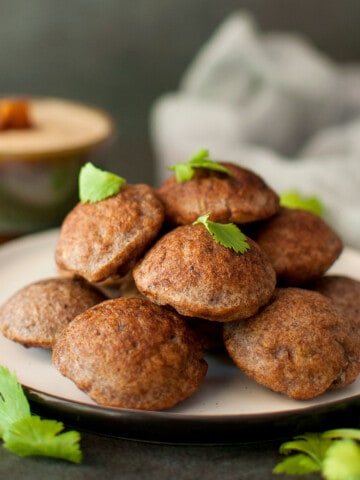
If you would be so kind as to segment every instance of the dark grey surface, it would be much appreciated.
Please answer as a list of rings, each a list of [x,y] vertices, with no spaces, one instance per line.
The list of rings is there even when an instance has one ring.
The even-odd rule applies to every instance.
[[[360,60],[360,37],[358,33],[358,21],[360,17],[360,3],[356,0],[301,0],[169,0],[62,0],[3,0],[0,4],[0,94],[9,92],[61,96],[94,104],[107,110],[114,116],[119,128],[119,139],[103,163],[131,181],[153,182],[153,158],[148,135],[148,114],[153,101],[164,92],[176,89],[179,78],[200,47],[224,18],[236,9],[245,9],[253,13],[263,29],[295,30],[308,36],[314,44],[336,59]]]
[[[52,459],[31,457],[25,458],[18,457],[0,447],[0,477],[13,480],[22,479],[50,479],[54,480],[71,478],[73,480],[111,479],[132,480],[144,479],[149,480],[213,480],[217,479],[226,480],[265,480],[277,478],[286,480],[294,477],[282,475],[278,477],[271,473],[275,465],[283,458],[278,452],[279,443],[268,443],[255,445],[203,447],[163,445],[150,444],[123,440],[83,433],[81,443],[84,457],[81,465],[76,465]],[[310,476],[306,479],[320,478],[316,476]]]

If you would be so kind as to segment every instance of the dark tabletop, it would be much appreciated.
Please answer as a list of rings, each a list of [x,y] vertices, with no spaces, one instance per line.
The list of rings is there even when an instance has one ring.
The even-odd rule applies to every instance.
[[[136,479],[159,480],[211,479],[232,480],[259,479],[264,480],[277,478],[281,479],[294,478],[283,475],[274,475],[271,470],[282,457],[278,452],[279,442],[258,443],[251,445],[201,446],[173,445],[166,445],[146,443],[103,436],[91,433],[81,432],[82,439],[83,463],[78,465],[47,458],[37,458],[33,457],[21,458],[0,447],[0,478],[19,479],[84,479],[88,480],[95,479],[105,480],[118,478],[124,480]],[[320,478],[316,476],[307,476],[307,480]]]

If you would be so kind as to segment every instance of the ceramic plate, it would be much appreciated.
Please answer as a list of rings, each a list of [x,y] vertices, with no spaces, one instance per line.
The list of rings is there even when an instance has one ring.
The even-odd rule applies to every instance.
[[[19,380],[26,390],[34,411],[63,420],[68,424],[95,431],[125,438],[154,442],[216,444],[250,442],[285,436],[319,428],[341,426],[358,426],[360,419],[360,378],[353,384],[345,389],[326,393],[312,400],[299,402],[269,391],[248,379],[223,355],[208,355],[209,370],[204,383],[192,397],[170,410],[159,412],[146,412],[133,410],[99,407],[70,381],[57,372],[51,363],[51,355],[49,351],[33,348],[28,349],[7,339],[0,334],[0,363],[15,371]],[[0,303],[4,302],[21,287],[37,280],[58,275],[54,259],[54,252],[59,230],[53,230],[17,239],[0,247]],[[341,273],[360,279],[360,252],[347,247],[330,271],[334,273]]]

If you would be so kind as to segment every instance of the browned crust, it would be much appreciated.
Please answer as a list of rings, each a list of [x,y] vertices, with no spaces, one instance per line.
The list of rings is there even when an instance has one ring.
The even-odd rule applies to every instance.
[[[251,222],[267,218],[275,214],[279,207],[278,195],[256,174],[246,169],[230,163],[221,163],[231,171],[232,176],[209,170],[197,169],[193,180],[181,183],[177,183],[175,175],[170,177],[158,188],[158,193],[165,206],[166,218],[167,222],[174,225],[185,225],[193,222],[201,215],[211,212],[211,220],[219,222],[231,222],[239,224]]]
[[[193,394],[202,382],[207,370],[207,364],[203,358],[203,348],[184,319],[174,312],[153,304],[146,299],[134,298],[120,298],[107,301],[78,316],[69,326],[56,344],[53,351],[53,362],[63,375],[68,377],[99,404],[127,408],[150,410],[160,410],[169,408]]]
[[[289,287],[276,290],[273,301],[258,314],[242,322],[233,322],[224,325],[224,343],[231,357],[239,368],[251,378],[264,386],[298,400],[305,400],[317,396],[326,391],[346,368],[349,362],[345,345],[348,337],[342,328],[342,322],[331,301],[319,293],[302,289]]]
[[[83,277],[92,282],[102,282],[111,277],[121,276],[125,275],[135,261],[149,245],[157,235],[163,223],[164,215],[163,205],[155,194],[153,189],[146,185],[125,185],[118,194],[100,202],[92,203],[80,203],[67,215],[62,225],[55,255],[57,266],[61,269],[70,271]]]
[[[343,322],[342,327],[344,331],[348,333],[347,340],[345,345],[348,355],[351,360],[350,364],[332,385],[332,388],[341,388],[353,382],[357,377],[360,372],[360,281],[343,275],[326,275],[307,285],[307,288],[317,291],[332,300],[336,309],[337,309]]]
[[[249,239],[250,249],[244,254],[238,253],[217,243],[203,225],[198,224],[178,227],[161,238],[135,267],[133,271],[134,280],[139,291],[156,303],[173,306],[181,315],[223,322],[246,317],[254,314],[263,305],[269,301],[274,290],[276,280],[274,271],[267,257],[253,241]]]
[[[52,278],[38,281],[24,287],[14,294],[0,309],[0,329],[4,336],[12,340],[30,347],[51,348],[62,331],[73,319],[77,315],[96,304],[107,299],[102,293],[82,279],[78,278]]]
[[[257,232],[252,237],[266,253],[273,265],[279,280],[283,285],[298,286],[322,276],[336,260],[342,251],[343,245],[339,235],[322,219],[313,213],[303,210],[286,208],[282,207],[278,213],[270,219],[261,224]]]

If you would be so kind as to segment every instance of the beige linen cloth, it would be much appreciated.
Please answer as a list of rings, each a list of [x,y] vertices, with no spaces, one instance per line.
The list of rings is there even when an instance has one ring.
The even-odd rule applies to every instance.
[[[150,133],[156,157],[157,184],[171,173],[166,168],[174,163],[187,161],[200,148],[208,148],[211,159],[231,161],[258,172],[278,193],[295,190],[304,195],[318,195],[326,207],[325,218],[342,237],[346,244],[360,249],[360,65],[339,65],[320,52],[304,38],[297,34],[260,31],[253,17],[245,12],[236,12],[223,22],[199,52],[182,77],[177,91],[165,94],[156,100],[150,112]]]

